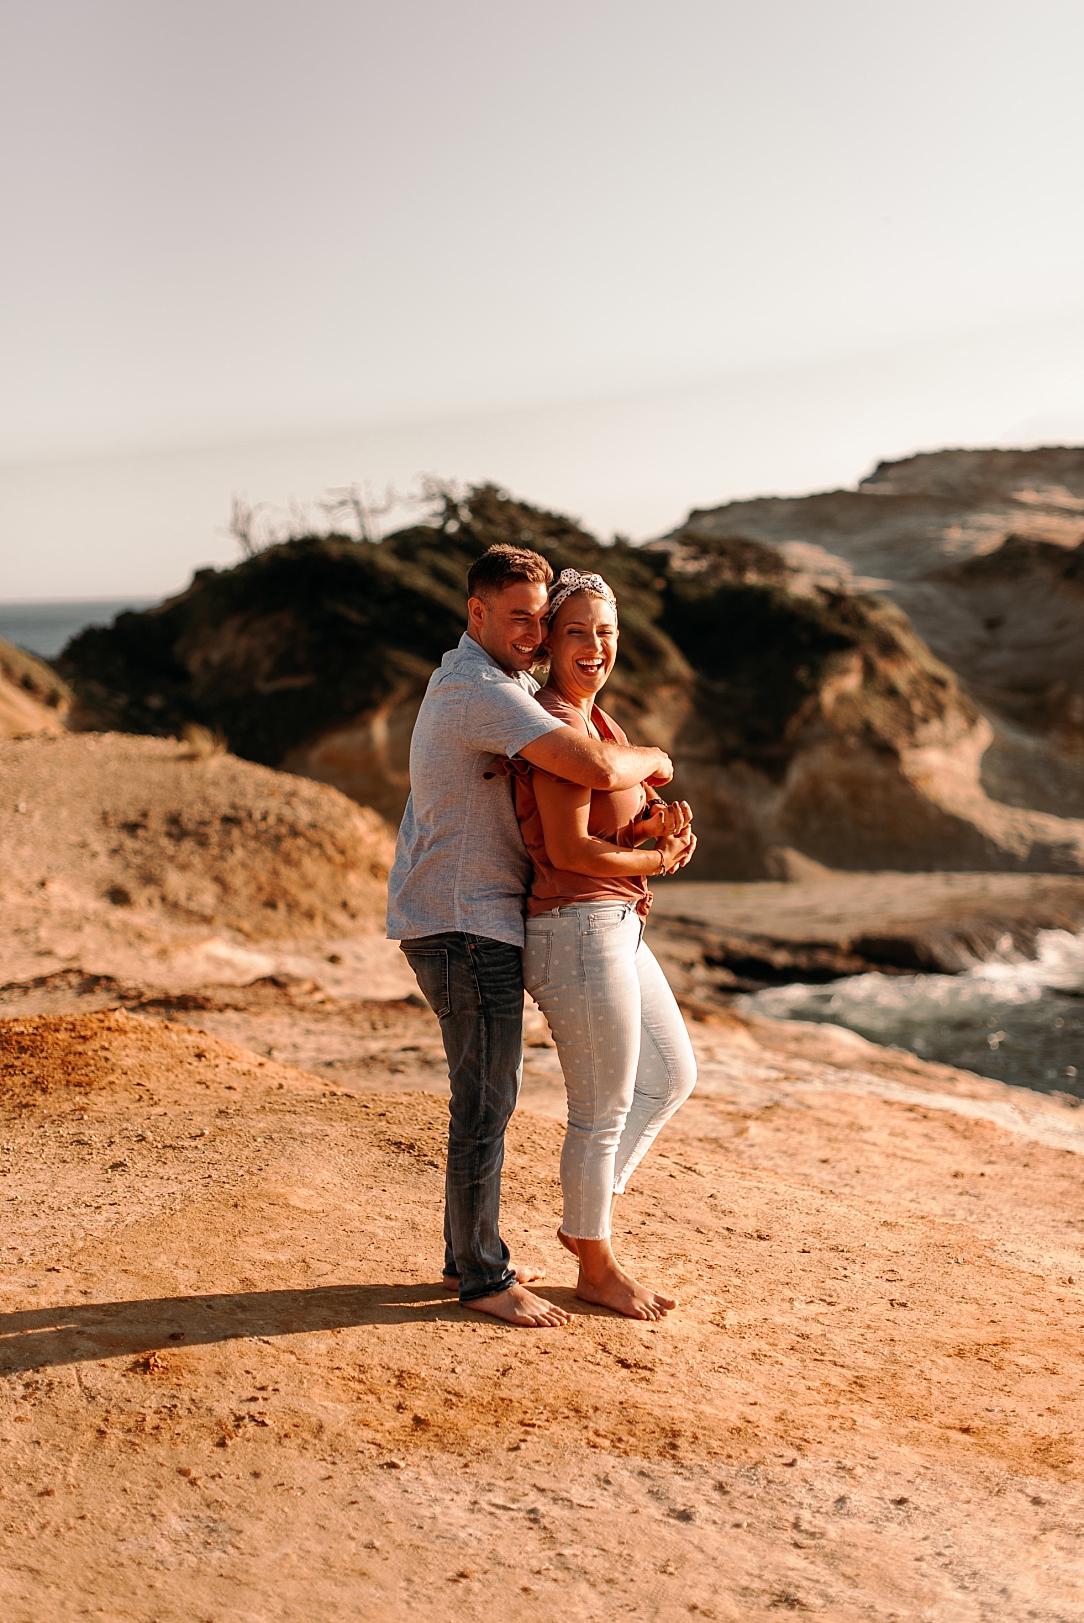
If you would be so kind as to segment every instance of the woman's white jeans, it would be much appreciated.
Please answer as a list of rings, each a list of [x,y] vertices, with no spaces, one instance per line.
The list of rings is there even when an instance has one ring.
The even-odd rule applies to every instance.
[[[620,1193],[664,1124],[691,1093],[696,1079],[695,1059],[684,1021],[656,959],[642,941],[642,921],[630,905],[596,902],[567,906],[527,921],[523,984],[545,1014],[557,1046],[568,1095],[568,1126],[560,1165],[564,1200],[563,1231],[573,1238],[606,1239],[613,1193]]]

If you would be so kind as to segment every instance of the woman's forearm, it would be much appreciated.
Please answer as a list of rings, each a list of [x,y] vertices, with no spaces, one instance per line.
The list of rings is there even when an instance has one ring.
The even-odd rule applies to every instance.
[[[547,853],[555,868],[599,878],[633,877],[659,875],[662,870],[659,853],[653,849],[618,849],[608,842],[589,837],[585,839],[559,843],[557,848],[547,839]]]

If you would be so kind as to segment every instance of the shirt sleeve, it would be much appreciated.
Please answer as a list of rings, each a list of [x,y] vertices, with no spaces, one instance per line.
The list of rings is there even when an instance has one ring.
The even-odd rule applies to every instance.
[[[551,689],[545,688],[541,690],[537,701],[542,709],[562,726],[580,733],[586,737],[591,736],[588,723],[579,711],[557,696]],[[530,765],[530,771],[559,784],[566,784],[578,788],[582,786],[536,765]]]
[[[486,674],[474,685],[464,714],[462,739],[465,746],[480,752],[513,756],[536,739],[566,724],[550,714],[515,681],[496,672]]]

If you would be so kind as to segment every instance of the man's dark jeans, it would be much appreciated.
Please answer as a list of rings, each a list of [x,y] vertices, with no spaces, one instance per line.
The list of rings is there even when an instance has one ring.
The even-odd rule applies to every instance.
[[[451,1085],[445,1216],[445,1272],[459,1278],[459,1300],[466,1302],[503,1291],[514,1282],[507,1249],[498,1232],[505,1129],[518,1099],[522,1069],[523,985],[521,950],[490,938],[454,931],[400,942],[424,995],[440,1021]]]

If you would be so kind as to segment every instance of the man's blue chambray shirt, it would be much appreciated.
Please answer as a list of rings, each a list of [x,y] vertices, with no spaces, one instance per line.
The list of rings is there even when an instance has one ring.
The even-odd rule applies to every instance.
[[[447,652],[430,680],[414,728],[410,752],[411,792],[399,831],[388,896],[387,933],[390,939],[409,939],[451,931],[471,933],[522,947],[524,941],[524,905],[531,869],[515,813],[509,778],[483,776],[496,754],[512,757],[535,739],[563,725],[532,699],[538,685],[527,675],[509,676],[467,632],[456,649]]]

